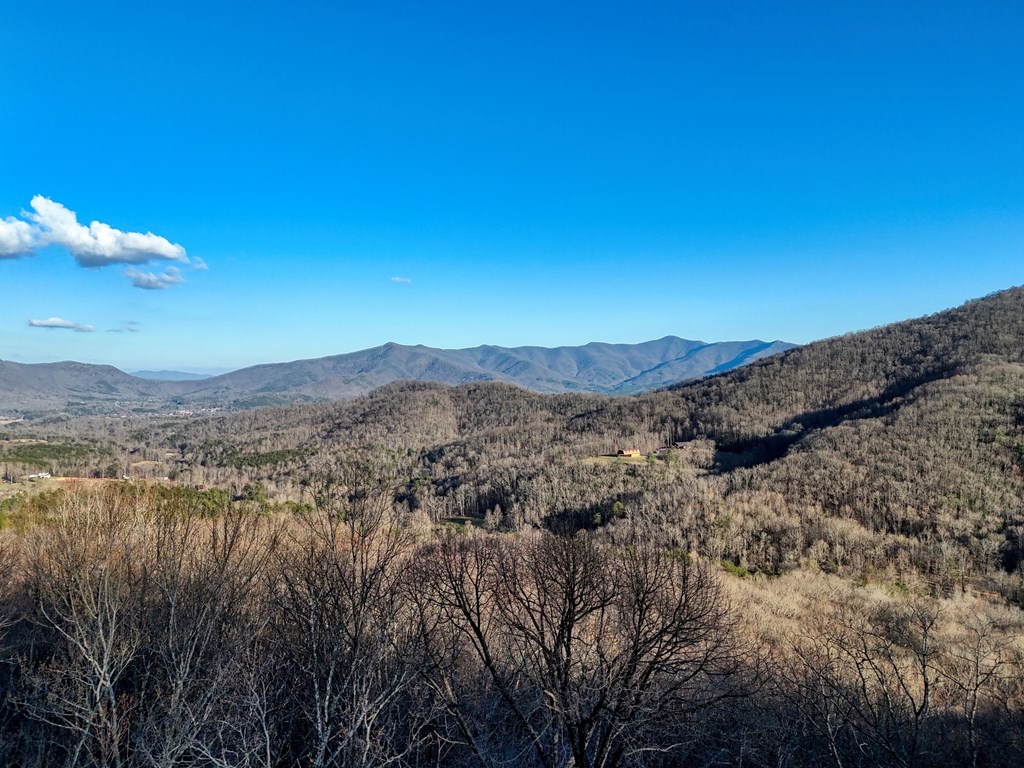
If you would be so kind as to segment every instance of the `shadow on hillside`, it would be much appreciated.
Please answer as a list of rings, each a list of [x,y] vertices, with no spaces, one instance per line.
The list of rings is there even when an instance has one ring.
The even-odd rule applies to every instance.
[[[552,512],[543,521],[544,527],[554,533],[562,535],[572,535],[581,530],[594,530],[615,520],[627,517],[638,509],[644,497],[640,492],[628,492],[606,498],[593,504],[576,507],[564,507]]]
[[[899,382],[887,388],[875,397],[865,398],[835,407],[806,412],[784,423],[771,434],[757,438],[724,442],[716,441],[716,449],[714,457],[714,472],[726,473],[739,468],[749,468],[769,463],[785,456],[793,445],[803,439],[811,432],[838,426],[844,423],[867,419],[882,418],[896,411],[914,390],[926,384],[951,377],[960,371],[957,366],[951,365],[937,368],[906,381]]]

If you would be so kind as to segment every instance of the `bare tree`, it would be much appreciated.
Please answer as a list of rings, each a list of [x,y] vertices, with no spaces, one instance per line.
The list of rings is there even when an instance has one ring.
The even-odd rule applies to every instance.
[[[150,526],[148,538],[146,643],[148,655],[141,687],[147,704],[136,729],[135,752],[138,763],[161,768],[179,765],[199,755],[214,765],[228,764],[225,754],[231,755],[230,764],[267,764],[264,739],[249,735],[244,723],[259,715],[262,702],[251,698],[259,684],[248,675],[266,624],[263,595],[266,566],[275,549],[277,531],[251,515],[231,513],[212,520],[180,515],[176,509],[159,514]],[[244,703],[251,702],[257,709],[249,712]],[[263,755],[257,762],[253,752]],[[260,746],[250,744],[256,738]]]
[[[859,765],[864,760],[872,764],[913,768],[935,744],[933,731],[936,724],[935,689],[939,683],[937,625],[940,613],[937,601],[921,599],[887,603],[875,608],[852,596],[838,616],[819,619],[818,628],[795,645],[795,654],[800,663],[796,684],[796,703],[805,718],[825,738],[831,760],[837,768],[850,764]]]
[[[651,548],[615,549],[584,535],[565,537],[545,533],[517,542],[488,537],[446,538],[420,557],[422,579],[428,586],[421,610],[434,663],[431,671],[434,687],[446,699],[478,763],[492,763],[496,755],[482,745],[490,740],[459,707],[471,698],[461,687],[475,676],[445,663],[446,626],[454,627],[464,651],[473,655],[494,691],[494,704],[514,730],[504,735],[520,734],[529,751],[521,757],[542,766],[566,765],[603,768],[641,761],[644,752],[672,754],[684,746],[687,718],[729,696],[739,695],[742,655],[729,620],[729,608],[712,574],[705,567]]]
[[[308,731],[301,759],[311,766],[382,766],[400,763],[419,737],[408,699],[414,681],[409,656],[414,655],[417,639],[416,624],[403,602],[402,571],[412,543],[411,535],[394,513],[389,485],[355,487],[332,479],[317,490],[317,509],[300,517],[298,529],[278,555],[276,593],[278,651],[294,684],[293,703]]]
[[[1008,689],[1019,680],[1023,662],[1021,649],[1015,645],[1014,638],[1019,636],[1021,625],[1020,617],[989,610],[972,614],[946,646],[937,666],[940,678],[945,684],[945,691],[948,707],[958,715],[963,728],[967,764],[973,768],[980,763],[984,751],[990,752],[1000,739],[992,732],[983,735],[982,722],[985,716],[998,716],[1009,702],[1010,696]]]
[[[22,702],[26,715],[43,726],[44,749],[51,764],[121,766],[127,761],[130,717],[139,703],[132,697],[126,679],[141,650],[142,635],[137,619],[141,615],[138,518],[131,508],[111,498],[99,499],[90,495],[71,495],[49,528],[37,530],[30,539],[30,588],[35,597],[35,611],[31,617],[48,638],[46,644],[33,649],[38,658],[27,659]]]

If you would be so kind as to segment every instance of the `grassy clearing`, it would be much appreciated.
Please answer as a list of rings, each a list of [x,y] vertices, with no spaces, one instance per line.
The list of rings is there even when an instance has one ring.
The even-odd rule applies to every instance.
[[[0,484],[0,501],[16,496],[19,494],[34,495],[48,490],[52,490],[60,486],[63,482],[63,478],[41,478],[39,479],[27,480],[11,483],[4,483]]]
[[[655,454],[627,457],[611,455],[603,455],[591,457],[584,460],[584,463],[603,466],[614,465],[645,465],[655,462],[663,462],[664,458]]]

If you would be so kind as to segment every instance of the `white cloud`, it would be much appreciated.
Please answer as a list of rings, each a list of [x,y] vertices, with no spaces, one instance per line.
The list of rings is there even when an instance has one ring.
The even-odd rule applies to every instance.
[[[402,284],[409,284],[412,282],[412,278],[396,276],[391,278],[391,282]]]
[[[162,273],[142,272],[130,267],[125,270],[125,274],[135,287],[150,290],[164,289],[176,284],[183,282],[180,271],[173,266],[168,268]]]
[[[36,247],[37,231],[31,224],[12,217],[0,219],[0,258],[15,258],[25,255]]]
[[[31,201],[31,211],[22,211],[21,217],[0,218],[0,259],[24,257],[39,248],[51,245],[66,248],[81,267],[98,268],[118,264],[135,265],[170,261],[199,270],[209,269],[204,261],[196,257],[189,257],[182,246],[152,233],[125,232],[96,220],[86,226],[78,222],[76,213],[63,205],[41,195],[35,195]],[[125,274],[137,288],[162,289],[183,282],[180,269],[169,266],[163,273],[143,272],[129,268]]]
[[[56,317],[52,317],[47,319],[32,319],[28,320],[28,325],[32,327],[54,329],[65,329],[80,332],[89,332],[93,331],[93,326],[85,324],[73,322]]]
[[[156,260],[170,260],[185,263],[190,262],[184,248],[152,233],[124,232],[98,221],[92,221],[87,228],[78,222],[76,214],[61,204],[37,194],[30,203],[34,211],[26,214],[37,226],[41,243],[59,245],[68,249],[80,265],[87,267],[100,267],[112,264],[141,264]]]

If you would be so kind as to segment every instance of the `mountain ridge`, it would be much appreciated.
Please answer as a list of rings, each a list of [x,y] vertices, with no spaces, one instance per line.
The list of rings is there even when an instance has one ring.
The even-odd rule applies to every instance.
[[[390,342],[372,348],[344,354],[257,365],[206,378],[178,379],[139,377],[109,366],[73,362],[23,364],[0,360],[0,412],[16,413],[66,411],[77,413],[179,409],[242,409],[263,405],[352,398],[395,381],[418,380],[458,385],[471,382],[500,381],[542,393],[582,392],[613,395],[635,394],[729,369],[796,346],[786,342],[754,340],[710,343],[669,336],[636,344],[593,342],[578,346],[541,347],[537,346],[509,347],[486,345],[461,349],[444,349]]]

